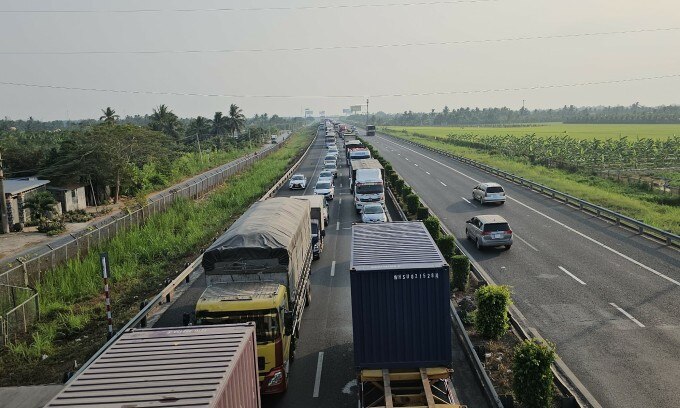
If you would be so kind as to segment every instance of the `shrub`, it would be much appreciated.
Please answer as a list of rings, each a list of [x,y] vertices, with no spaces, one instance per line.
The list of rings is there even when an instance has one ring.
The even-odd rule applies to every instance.
[[[393,172],[389,174],[389,180],[390,184],[395,185],[399,177],[396,173],[397,172]]]
[[[506,333],[509,327],[508,308],[511,303],[511,292],[509,287],[504,285],[499,286],[493,285],[489,285],[478,288],[475,294],[477,299],[478,309],[475,318],[475,326],[477,330],[484,338],[491,339],[498,339]]]
[[[64,221],[61,219],[50,220],[46,219],[41,219],[38,224],[38,229],[37,227],[38,232],[46,233],[51,236],[56,235],[65,231],[66,230]]]
[[[383,166],[385,170],[386,173],[389,173],[393,171],[393,169],[392,165],[388,162],[386,162]]]
[[[70,211],[65,213],[64,218],[66,222],[78,223],[81,222],[86,222],[92,219],[94,217],[88,213],[84,210],[80,209],[81,210]]]
[[[454,255],[455,241],[454,237],[450,235],[442,235],[436,242],[438,247],[445,259],[450,259]]]
[[[452,272],[452,278],[451,285],[452,289],[456,288],[464,292],[467,287],[469,281],[470,269],[470,264],[469,260],[466,256],[462,255],[453,255],[450,259],[451,266]]]
[[[415,215],[419,205],[419,197],[415,194],[411,193],[405,197],[406,199],[406,203],[409,214],[410,213]]]
[[[403,179],[397,178],[393,184],[397,193],[400,195],[405,184]]]
[[[401,195],[404,200],[406,200],[408,196],[409,195],[413,193],[413,189],[409,186],[405,184],[402,188]],[[415,215],[415,212],[414,213]]]
[[[421,221],[427,219],[429,216],[429,210],[428,208],[423,206],[419,206],[416,212],[416,218]]]
[[[551,370],[551,365],[555,359],[555,348],[552,343],[539,341],[535,339],[528,339],[515,346],[513,368],[513,387],[515,395],[518,400],[524,407],[533,408],[546,408],[552,406],[553,388],[553,374]]]
[[[425,226],[429,232],[432,238],[436,241],[439,239],[440,233],[440,227],[439,220],[436,218],[431,216],[427,218],[423,221],[423,222]]]

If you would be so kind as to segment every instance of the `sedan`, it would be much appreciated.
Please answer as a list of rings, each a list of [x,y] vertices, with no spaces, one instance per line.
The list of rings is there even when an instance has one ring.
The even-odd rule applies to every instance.
[[[292,189],[305,189],[307,184],[307,182],[306,177],[302,174],[294,174],[289,182],[289,188]]]
[[[317,182],[321,182],[323,181],[333,183],[333,181],[334,177],[332,172],[327,170],[325,170],[320,172],[318,178]]]
[[[332,172],[334,178],[337,178],[337,163],[335,162],[324,162],[324,170]]]
[[[316,184],[314,191],[314,195],[322,195],[328,200],[333,200],[334,196],[334,185],[330,182],[325,181],[321,181]]]
[[[380,204],[365,204],[361,212],[361,218],[363,223],[373,223],[386,222],[387,218],[383,206]]]

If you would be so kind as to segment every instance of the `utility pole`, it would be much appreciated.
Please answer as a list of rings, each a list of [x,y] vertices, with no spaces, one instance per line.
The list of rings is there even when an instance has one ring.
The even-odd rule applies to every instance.
[[[1,153],[0,154],[0,210],[1,226],[2,228],[0,232],[6,234],[10,232],[9,227],[6,202],[3,183],[4,179],[3,167],[3,163]]]
[[[199,134],[197,132],[196,137],[197,143],[199,151],[199,155],[200,157],[201,163],[204,163],[202,152],[200,144]]]
[[[369,100],[367,97],[366,104],[366,126],[368,126],[369,122]]]

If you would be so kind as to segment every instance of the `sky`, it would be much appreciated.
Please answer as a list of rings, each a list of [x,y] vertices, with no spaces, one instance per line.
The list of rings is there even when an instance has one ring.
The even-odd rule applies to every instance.
[[[564,106],[629,105],[637,101],[646,106],[680,104],[680,3],[676,0],[633,1],[629,0],[341,0],[119,0],[112,2],[77,0],[0,0],[0,82],[60,87],[126,91],[122,93],[67,89],[39,88],[0,84],[0,117],[52,120],[99,118],[101,109],[111,105],[121,116],[150,113],[154,107],[164,103],[181,117],[208,116],[237,103],[247,116],[265,113],[286,116],[300,115],[303,108],[335,116],[351,105],[365,104],[369,97],[369,112],[439,111],[444,107],[506,107],[551,108]],[[263,51],[126,54],[11,54],[18,52],[90,52],[252,50]],[[581,86],[556,86],[662,76],[668,78]],[[97,10],[89,13],[30,13],[26,10]],[[158,12],[100,12],[104,10],[133,10],[157,8]],[[656,30],[624,34],[590,35],[580,34]],[[369,7],[324,7],[340,5],[374,5]],[[501,41],[485,41],[528,37],[532,39]],[[434,42],[447,44],[402,46]],[[171,11],[190,8],[202,11]],[[219,7],[233,10],[208,11]]]

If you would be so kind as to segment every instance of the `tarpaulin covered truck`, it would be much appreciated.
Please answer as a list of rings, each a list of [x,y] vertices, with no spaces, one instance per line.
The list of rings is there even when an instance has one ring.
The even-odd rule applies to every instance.
[[[257,330],[260,387],[262,393],[279,393],[287,390],[287,379],[290,361],[294,358],[295,342],[304,308],[311,298],[309,275],[311,267],[312,256],[310,204],[306,201],[289,198],[271,198],[254,204],[220,237],[205,251],[202,261],[207,287],[196,304],[196,324],[221,324],[255,321]]]
[[[361,407],[387,406],[406,407],[455,407],[449,369],[452,361],[451,338],[451,318],[449,310],[449,267],[424,225],[420,222],[394,222],[381,224],[356,224],[352,226],[350,273],[353,329],[354,363],[357,374],[358,396]]]
[[[295,196],[289,197],[294,199],[303,200],[309,202],[310,206],[311,225],[312,243],[314,255],[315,258],[319,258],[324,248],[325,238],[325,230],[328,225],[329,220],[328,213],[327,203],[324,197],[320,195],[308,195],[306,196]]]
[[[257,373],[257,346],[254,323],[247,324],[153,329],[130,329],[123,334],[78,376],[73,378],[46,406],[68,408],[156,407],[257,408],[261,406]]]

